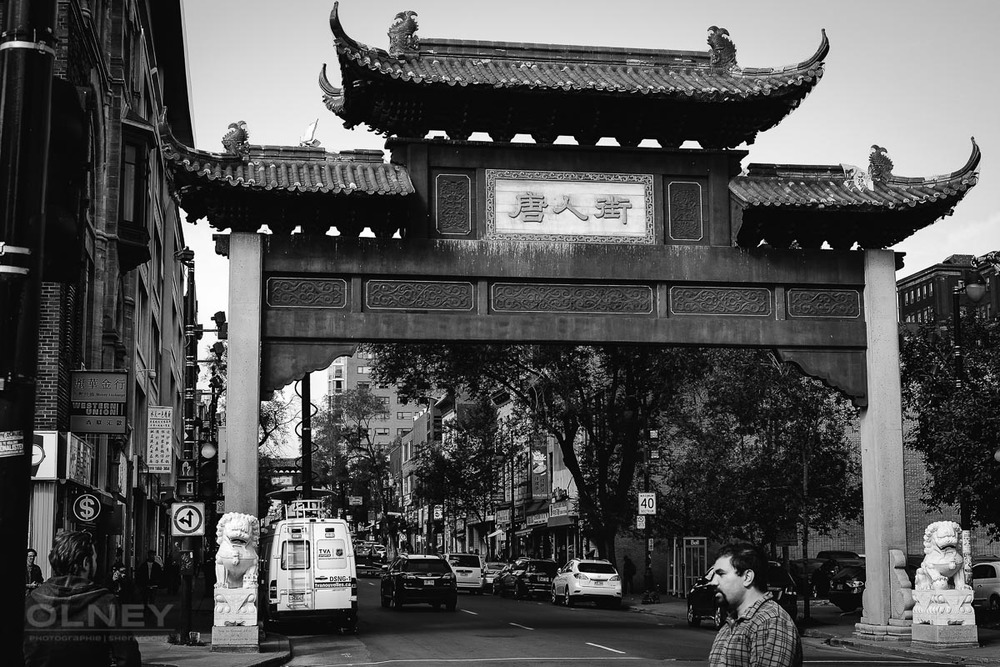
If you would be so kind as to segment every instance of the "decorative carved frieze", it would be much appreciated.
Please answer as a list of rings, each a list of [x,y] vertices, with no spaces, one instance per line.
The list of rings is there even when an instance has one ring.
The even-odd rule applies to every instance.
[[[475,301],[473,284],[468,282],[405,281],[403,280],[370,280],[366,282],[365,307],[374,310],[380,309],[403,310],[438,310],[469,311],[473,309]]]
[[[569,284],[503,283],[494,283],[491,287],[491,308],[498,312],[535,312],[625,314],[632,315],[649,314],[653,312],[653,292],[651,287],[643,285],[591,285]]]
[[[508,170],[486,169],[486,238],[506,240],[620,244],[655,244],[653,177],[647,174]]]
[[[669,235],[672,240],[695,241],[701,240],[704,236],[702,208],[702,189],[700,183],[690,182],[675,182],[668,183],[668,213]]]
[[[787,310],[789,317],[832,318],[857,318],[861,316],[861,308],[860,293],[856,290],[814,289],[791,288],[787,290]]]
[[[767,288],[701,287],[690,287],[672,286],[670,290],[670,310],[671,314],[772,316],[772,304],[771,291]]]
[[[273,278],[267,278],[266,303],[270,308],[345,308],[347,304],[347,282],[343,279]]]
[[[465,174],[441,174],[436,177],[436,225],[438,233],[453,235],[468,235],[471,231],[472,212],[471,179]]]

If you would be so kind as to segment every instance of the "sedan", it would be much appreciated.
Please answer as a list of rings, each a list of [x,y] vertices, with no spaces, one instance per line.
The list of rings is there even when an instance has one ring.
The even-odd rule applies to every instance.
[[[1000,561],[974,563],[972,572],[974,593],[973,605],[988,608],[992,613],[1000,612]]]
[[[499,573],[506,567],[506,563],[498,562],[487,562],[484,569],[484,585],[487,590],[494,591],[494,582]]]
[[[558,567],[554,561],[539,559],[519,558],[512,564],[506,567],[494,581],[494,593],[506,597],[509,593],[516,599],[529,599],[533,597],[546,597],[550,594],[552,578],[556,575]]]
[[[716,588],[710,584],[713,572],[710,568],[703,577],[699,579],[688,593],[687,602],[687,620],[689,625],[698,626],[703,619],[711,620],[715,628],[720,628],[725,621],[725,612],[715,598]],[[788,614],[793,621],[797,618],[797,595],[794,580],[789,572],[778,562],[770,561],[768,564],[767,587],[772,597]]]
[[[573,606],[579,602],[593,602],[598,606],[614,608],[620,607],[622,602],[621,579],[613,565],[608,560],[573,559],[559,570],[552,582],[551,601],[554,605],[561,602],[567,606]]]

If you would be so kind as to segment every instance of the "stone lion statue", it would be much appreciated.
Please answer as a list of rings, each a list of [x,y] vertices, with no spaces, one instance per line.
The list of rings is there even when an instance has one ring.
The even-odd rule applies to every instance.
[[[915,586],[916,591],[941,590],[967,590],[971,588],[965,579],[964,558],[959,548],[961,529],[958,523],[951,521],[940,521],[929,524],[924,534],[925,556],[916,573]]]
[[[216,587],[227,588],[257,588],[257,546],[259,541],[260,529],[258,520],[253,515],[236,513],[227,513],[220,518],[217,528],[217,542],[219,546],[216,556]]]

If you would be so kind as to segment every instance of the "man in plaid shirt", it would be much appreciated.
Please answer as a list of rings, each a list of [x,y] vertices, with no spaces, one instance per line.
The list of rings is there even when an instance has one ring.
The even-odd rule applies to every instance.
[[[759,549],[749,544],[730,544],[721,550],[713,567],[710,584],[716,587],[716,598],[728,612],[725,624],[720,629],[713,643],[709,658],[710,667],[801,667],[803,661],[800,637],[793,621],[767,591],[767,559]]]

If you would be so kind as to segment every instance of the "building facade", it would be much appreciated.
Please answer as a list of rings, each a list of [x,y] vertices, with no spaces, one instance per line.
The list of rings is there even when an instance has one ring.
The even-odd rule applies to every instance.
[[[178,0],[69,0],[58,3],[58,43],[53,86],[53,120],[46,233],[59,240],[59,251],[47,252],[41,309],[35,443],[28,543],[43,556],[37,560],[48,577],[46,554],[58,529],[88,529],[96,536],[100,573],[106,573],[120,548],[127,565],[142,559],[149,548],[164,560],[170,549],[164,504],[171,498],[181,445],[184,380],[184,296],[187,272],[175,253],[185,248],[180,212],[170,195],[156,125],[169,103],[169,121],[183,136],[192,137],[187,91],[182,24]],[[159,419],[154,450],[149,450],[149,414]]]

